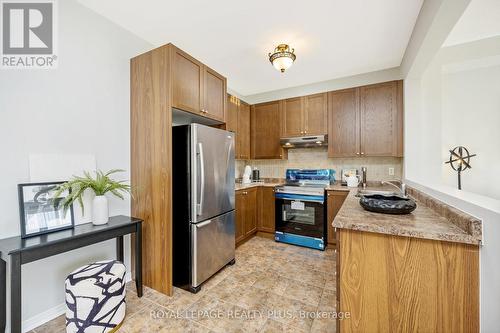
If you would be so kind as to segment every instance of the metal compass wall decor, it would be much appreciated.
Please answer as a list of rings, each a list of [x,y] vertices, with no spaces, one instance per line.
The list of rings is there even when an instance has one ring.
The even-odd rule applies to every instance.
[[[470,162],[470,158],[476,156],[476,154],[470,154],[468,150],[462,146],[458,146],[449,151],[450,155],[449,160],[444,163],[446,164],[450,164],[453,170],[458,173],[458,189],[461,190],[461,172],[467,169],[471,168]]]

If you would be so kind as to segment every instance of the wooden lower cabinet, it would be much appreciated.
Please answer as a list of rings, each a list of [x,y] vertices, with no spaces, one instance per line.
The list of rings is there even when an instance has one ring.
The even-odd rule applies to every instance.
[[[335,229],[332,225],[334,219],[340,209],[346,198],[349,192],[350,191],[335,191],[327,191],[327,243],[332,245],[336,243]]]
[[[259,186],[236,191],[236,219],[235,223],[236,229],[236,245],[239,245],[257,233],[257,231],[268,234],[273,234],[274,230],[275,212],[274,187]]]
[[[250,188],[236,191],[236,218],[235,225],[236,229],[235,234],[235,240],[237,244],[245,240],[252,235],[257,232],[257,193],[258,187],[253,187],[255,188]]]
[[[269,187],[263,186],[259,187],[258,198],[258,203],[259,211],[258,218],[258,231],[262,232],[275,233],[275,200],[274,196],[275,192],[274,187]]]
[[[349,312],[350,318],[337,321],[337,332],[479,332],[479,246],[456,243],[339,229],[337,249],[337,311]]]

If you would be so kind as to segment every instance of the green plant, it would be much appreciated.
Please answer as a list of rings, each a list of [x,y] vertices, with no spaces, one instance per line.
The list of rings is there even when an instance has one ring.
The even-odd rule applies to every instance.
[[[95,178],[86,170],[83,177],[75,176],[70,180],[60,185],[55,189],[54,198],[59,198],[63,192],[68,191],[68,194],[61,203],[63,206],[65,211],[76,201],[78,201],[82,209],[82,215],[84,212],[83,195],[86,189],[90,189],[94,192],[96,196],[100,196],[109,192],[123,200],[126,193],[131,193],[131,186],[125,183],[127,181],[117,181],[110,178],[109,176],[118,172],[124,172],[124,170],[118,169],[113,169],[105,173],[100,170],[95,170]]]

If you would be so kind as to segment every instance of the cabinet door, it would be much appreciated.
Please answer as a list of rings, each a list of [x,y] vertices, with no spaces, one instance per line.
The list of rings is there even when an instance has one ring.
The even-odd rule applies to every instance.
[[[274,233],[275,231],[275,196],[274,198],[275,191],[273,187],[259,187],[258,200],[259,209],[258,230],[260,231]]]
[[[257,231],[257,188],[251,188],[246,191],[245,198],[245,236],[251,235]]]
[[[172,106],[176,108],[198,114],[201,113],[203,95],[202,93],[204,65],[181,50],[175,48],[173,52],[173,95]]]
[[[244,189],[239,191],[236,191],[235,196],[235,202],[236,200],[235,207],[236,214],[235,229],[235,239],[236,243],[237,243],[244,239],[245,235],[245,217],[246,213],[245,208],[247,206],[245,201],[246,198]]]
[[[361,135],[361,155],[370,156],[394,156],[397,154],[399,129],[398,122],[397,81],[393,81],[384,83],[361,87],[360,92]]]
[[[322,93],[320,94],[310,95],[305,97],[304,128],[304,134],[311,135],[320,135],[327,134],[327,101],[328,97],[327,93]]]
[[[279,159],[287,157],[280,145],[280,101],[273,101],[252,106],[251,117],[251,155],[253,159]]]
[[[238,140],[239,159],[250,159],[250,134],[251,136],[250,129],[250,106],[244,102],[240,102],[238,114],[238,137],[237,142]]]
[[[351,157],[360,155],[360,122],[359,99],[359,88],[347,89],[328,93],[328,157]]]
[[[235,97],[228,94],[227,97],[227,105],[225,121],[226,123],[226,130],[230,131],[234,133],[237,133],[238,121],[238,108],[239,100]],[[238,150],[237,148],[236,146],[236,150]]]
[[[282,136],[287,137],[300,136],[304,134],[304,122],[303,117],[304,103],[304,99],[305,98],[301,97],[283,100],[283,105],[281,117],[282,119]]]
[[[226,104],[226,79],[222,76],[216,72],[209,68],[205,66],[205,81],[204,88],[205,96],[202,111],[209,117],[217,120],[224,121],[225,108]]]
[[[336,239],[335,230],[332,224],[334,219],[344,202],[349,192],[347,191],[328,191],[327,194],[327,238],[328,244],[336,244]]]

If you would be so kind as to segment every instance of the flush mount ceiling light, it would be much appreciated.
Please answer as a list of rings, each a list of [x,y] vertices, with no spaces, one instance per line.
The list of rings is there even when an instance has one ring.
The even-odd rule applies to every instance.
[[[279,44],[275,49],[273,53],[269,53],[269,59],[273,66],[283,74],[287,68],[291,67],[297,56],[294,53],[294,49],[292,49],[286,44]]]

